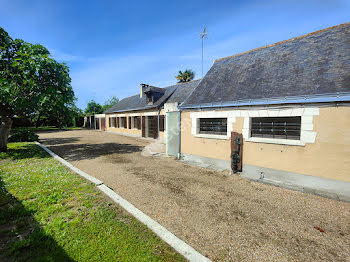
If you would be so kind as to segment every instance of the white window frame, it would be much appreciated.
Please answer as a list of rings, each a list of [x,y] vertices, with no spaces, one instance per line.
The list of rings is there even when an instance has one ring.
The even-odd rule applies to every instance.
[[[319,115],[319,108],[299,108],[290,109],[250,110],[245,111],[247,115],[244,119],[244,124],[242,132],[243,136],[247,142],[263,143],[274,144],[289,145],[294,146],[304,146],[308,143],[315,143],[316,139],[316,132],[313,131],[313,116]],[[295,117],[300,115],[301,119],[300,139],[298,140],[283,139],[269,138],[251,137],[251,119],[254,117]]]
[[[230,115],[228,111],[211,111],[207,112],[199,112],[191,113],[192,125],[191,133],[196,137],[201,138],[218,139],[222,139],[226,140],[230,139],[232,130],[232,125],[236,120],[236,119],[231,113]],[[208,134],[200,134],[199,132],[200,120],[202,118],[227,118],[227,131],[226,135]]]

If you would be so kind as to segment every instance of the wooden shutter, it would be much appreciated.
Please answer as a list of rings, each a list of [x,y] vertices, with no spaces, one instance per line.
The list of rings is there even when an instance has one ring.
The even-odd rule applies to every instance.
[[[146,137],[146,133],[145,122],[145,116],[142,116],[142,128],[141,126],[142,130],[142,137]]]
[[[152,119],[154,128],[152,129],[154,130],[153,134],[153,138],[156,139],[158,136],[158,117],[154,116]]]
[[[164,115],[160,115],[159,118],[159,131],[164,131]]]
[[[139,131],[141,128],[141,121],[139,120],[141,120],[139,116],[135,117],[137,118],[137,127],[136,127]]]

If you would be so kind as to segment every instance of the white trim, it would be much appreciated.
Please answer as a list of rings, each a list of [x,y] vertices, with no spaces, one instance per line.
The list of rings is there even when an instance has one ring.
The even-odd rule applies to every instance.
[[[236,121],[236,117],[244,117],[244,123],[242,131],[244,139],[248,142],[276,144],[288,145],[305,146],[306,143],[315,143],[317,134],[314,130],[313,117],[319,115],[319,108],[314,107],[310,108],[292,108],[273,109],[241,110],[219,111],[202,111],[189,113],[192,120],[191,134],[196,137],[202,138],[223,139],[229,139],[231,131],[233,131],[233,125]],[[251,117],[285,117],[288,116],[301,116],[301,129],[300,140],[279,139],[267,138],[255,138],[250,137],[250,121]],[[199,134],[199,118],[227,118],[227,135],[221,135]]]
[[[134,116],[140,116],[140,113],[131,113],[128,115],[133,117]]]
[[[233,130],[232,126],[236,121],[236,116],[240,115],[240,112],[234,111],[211,111],[207,112],[199,112],[191,113],[190,116],[192,120],[192,124],[191,133],[196,137],[202,138],[217,139],[228,139],[231,137],[231,133]],[[202,118],[227,118],[227,131],[226,135],[204,134],[199,134],[199,119]]]
[[[146,112],[145,111],[144,116],[157,116],[158,114],[158,112]]]
[[[227,139],[231,138],[226,135],[222,135],[206,134],[196,134],[193,136],[200,138],[214,139],[229,140]]]
[[[268,138],[252,137],[250,137],[245,140],[248,142],[264,143],[271,144],[275,144],[290,145],[301,146],[305,146],[305,142],[304,142],[300,140],[281,139]]]
[[[266,138],[250,137],[250,128],[251,124],[250,121],[250,117],[245,117],[242,132],[243,136],[247,142],[265,143],[272,144],[292,145],[299,146],[304,146],[308,143],[315,143],[317,133],[313,131],[314,126],[313,123],[313,117],[319,115],[319,108],[312,107],[314,108],[303,108],[268,110],[270,109],[262,110],[249,110],[249,115],[255,115],[255,113],[250,113],[252,111],[258,111],[260,117],[265,117],[267,112],[267,115],[271,117],[300,116],[301,118],[301,127],[300,140],[278,139],[270,138]],[[266,111],[263,114],[262,111]]]

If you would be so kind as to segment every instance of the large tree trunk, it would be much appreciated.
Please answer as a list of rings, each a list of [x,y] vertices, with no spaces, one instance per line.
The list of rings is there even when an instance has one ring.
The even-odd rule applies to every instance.
[[[0,116],[0,152],[6,152],[7,150],[7,146],[8,136],[9,136],[12,125],[12,120],[11,118],[2,116],[1,118]]]

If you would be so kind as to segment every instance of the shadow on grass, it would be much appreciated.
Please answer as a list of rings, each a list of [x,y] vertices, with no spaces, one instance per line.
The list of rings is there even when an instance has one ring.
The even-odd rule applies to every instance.
[[[0,161],[3,159],[9,159],[14,160],[18,159],[33,158],[33,157],[40,158],[46,158],[51,157],[46,153],[39,147],[36,144],[32,143],[9,143],[7,152],[0,153]]]
[[[33,211],[28,210],[12,195],[8,192],[1,177],[1,171],[0,173],[0,261],[74,261],[66,253],[56,242],[53,238],[46,234],[32,216]]]
[[[135,145],[129,144],[112,143],[90,144],[66,144],[52,143],[51,146],[48,142],[53,140],[50,139],[47,143],[43,138],[43,144],[48,145],[49,149],[53,151],[57,154],[63,158],[68,161],[77,161],[81,160],[92,159],[107,155],[118,154],[129,154],[142,151],[143,147]]]

